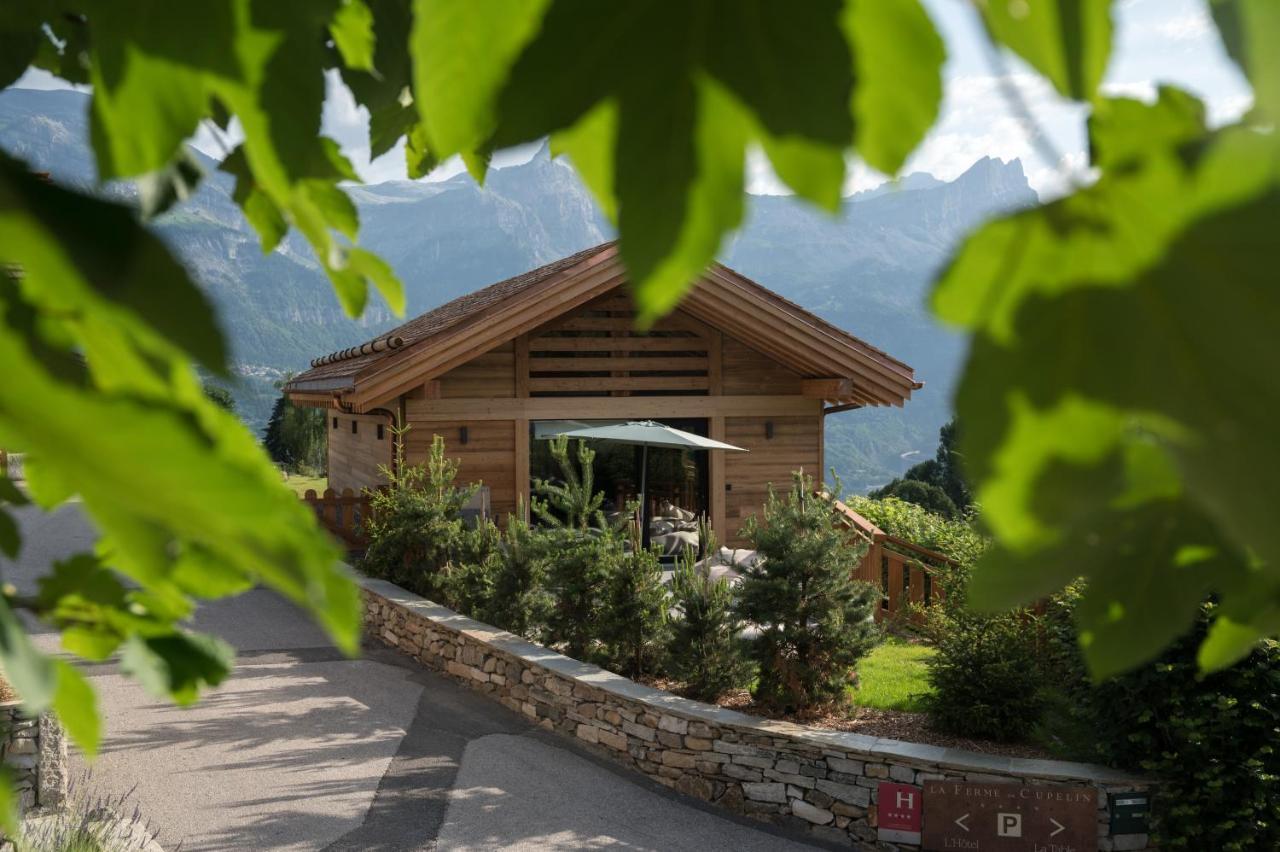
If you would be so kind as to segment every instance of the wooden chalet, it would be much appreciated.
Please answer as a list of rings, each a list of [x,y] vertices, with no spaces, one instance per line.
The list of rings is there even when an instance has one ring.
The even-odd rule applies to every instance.
[[[718,263],[702,276],[674,312],[647,331],[638,331],[616,243],[606,243],[455,299],[369,342],[318,358],[285,388],[294,403],[328,410],[329,486],[356,490],[381,485],[378,467],[393,460],[393,424],[406,423],[405,450],[409,463],[423,462],[434,435],[441,435],[464,480],[483,482],[491,511],[499,520],[529,496],[531,477],[554,478],[544,437],[569,428],[648,418],[749,449],[747,453],[664,450],[649,454],[647,518],[654,541],[687,534],[694,516],[707,515],[721,542],[738,546],[741,521],[760,509],[769,483],[788,485],[792,471],[802,468],[819,480],[824,469],[823,426],[827,414],[869,406],[902,406],[919,386],[910,367]],[[640,455],[625,445],[597,445],[597,485],[616,511],[635,493]]]

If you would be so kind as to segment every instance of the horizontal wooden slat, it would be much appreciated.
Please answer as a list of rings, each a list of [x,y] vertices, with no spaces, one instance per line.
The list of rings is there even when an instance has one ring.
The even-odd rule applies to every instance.
[[[708,380],[706,376],[628,377],[613,377],[604,376],[585,378],[529,378],[529,392],[568,392],[626,390],[689,390],[708,389]]]
[[[630,371],[705,371],[709,368],[707,356],[693,355],[685,357],[596,357],[590,356],[568,357],[530,358],[529,367],[531,372]]]
[[[616,351],[638,352],[647,351],[676,351],[707,352],[708,342],[702,339],[689,337],[683,338],[659,337],[579,337],[567,338],[545,337],[530,337],[529,347],[531,352]]]

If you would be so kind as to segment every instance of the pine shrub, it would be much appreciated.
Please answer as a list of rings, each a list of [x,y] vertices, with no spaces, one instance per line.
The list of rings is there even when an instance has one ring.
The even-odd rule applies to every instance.
[[[798,471],[785,498],[769,489],[762,522],[752,516],[744,526],[744,533],[757,552],[757,562],[743,573],[738,610],[742,617],[758,626],[760,633],[751,646],[759,672],[755,696],[762,704],[784,711],[803,712],[848,702],[847,688],[855,683],[855,666],[881,639],[872,617],[879,590],[853,579],[853,572],[866,549],[853,546],[837,523],[829,502],[815,494],[812,479]]]
[[[747,685],[751,676],[751,666],[741,634],[745,624],[735,610],[736,598],[733,587],[725,578],[713,579],[697,567],[695,551],[686,549],[675,571],[672,584],[674,603],[680,614],[672,623],[669,657],[671,674],[686,683],[685,692],[695,699],[713,702],[727,691]],[[716,552],[716,542],[705,530],[702,534],[709,553]]]
[[[576,462],[570,455],[570,444],[563,436],[551,442],[550,451],[561,472],[560,482],[535,480],[531,510],[540,523],[545,544],[554,555],[548,566],[548,585],[554,599],[547,621],[546,637],[548,642],[562,646],[570,656],[583,660],[592,659],[596,654],[602,629],[606,588],[624,554],[623,540],[619,533],[608,526],[602,511],[603,495],[594,491],[594,452],[582,441],[577,442]]]
[[[530,640],[539,639],[545,630],[552,602],[547,586],[548,562],[554,551],[548,545],[545,535],[531,527],[526,519],[522,504],[514,515],[509,516],[507,526],[498,545],[497,564],[490,601],[485,613],[486,621]]]
[[[363,523],[368,545],[360,568],[368,575],[386,579],[433,600],[444,602],[447,598],[443,574],[463,548],[467,529],[459,513],[480,486],[474,484],[460,487],[456,485],[457,463],[446,457],[444,439],[435,435],[426,465],[410,465],[405,462],[402,439],[406,429],[393,429],[396,440],[396,464],[392,467],[381,466],[380,470],[389,486],[371,494],[371,514]]]
[[[667,615],[670,605],[669,594],[662,582],[662,565],[656,552],[640,548],[638,530],[633,529],[632,549],[613,562],[613,573],[609,579],[605,599],[600,638],[607,650],[607,663],[610,668],[629,677],[658,672],[664,656],[669,625]]]

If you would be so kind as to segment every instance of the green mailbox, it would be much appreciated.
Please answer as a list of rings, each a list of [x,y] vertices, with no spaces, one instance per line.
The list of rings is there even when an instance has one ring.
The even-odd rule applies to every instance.
[[[1128,793],[1110,793],[1108,799],[1110,818],[1110,835],[1135,834],[1146,834],[1149,830],[1149,817],[1151,797],[1149,793],[1141,792],[1132,792]]]

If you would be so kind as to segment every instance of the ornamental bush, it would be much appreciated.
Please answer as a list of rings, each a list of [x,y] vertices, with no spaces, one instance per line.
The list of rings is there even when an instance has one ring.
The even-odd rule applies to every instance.
[[[962,607],[935,608],[930,614],[929,629],[937,652],[928,660],[928,677],[933,690],[924,701],[935,728],[963,736],[1002,740],[1018,740],[1027,736],[1040,720],[1045,705],[1042,687],[1044,680],[1036,643],[1037,621],[1030,613],[985,615],[966,612]]]
[[[680,615],[673,621],[670,639],[669,666],[672,675],[685,682],[685,692],[692,698],[713,702],[727,691],[746,685],[750,680],[752,671],[745,644],[741,637],[744,623],[736,611],[736,594],[726,578],[713,579],[696,565],[696,555],[691,548],[683,552],[672,581],[673,602]],[[703,531],[707,552],[716,553],[716,543],[708,531]]]
[[[1092,687],[1086,697],[1098,742],[1096,760],[1145,773],[1161,782],[1153,801],[1156,841],[1161,849],[1248,852],[1280,849],[1280,643],[1270,639],[1260,642],[1249,657],[1224,670],[1202,677],[1196,660],[1198,646],[1207,633],[1214,607],[1206,604],[1195,629],[1175,643],[1158,661]]]
[[[797,470],[790,490],[784,497],[769,489],[762,520],[749,517],[742,531],[757,552],[757,562],[744,571],[739,596],[738,614],[759,628],[759,636],[751,645],[751,653],[760,670],[754,697],[763,704],[784,711],[803,712],[848,702],[847,688],[855,683],[855,665],[878,643],[881,634],[871,618],[880,592],[869,584],[853,580],[853,572],[866,549],[851,545],[826,499],[815,495],[813,480]]]

